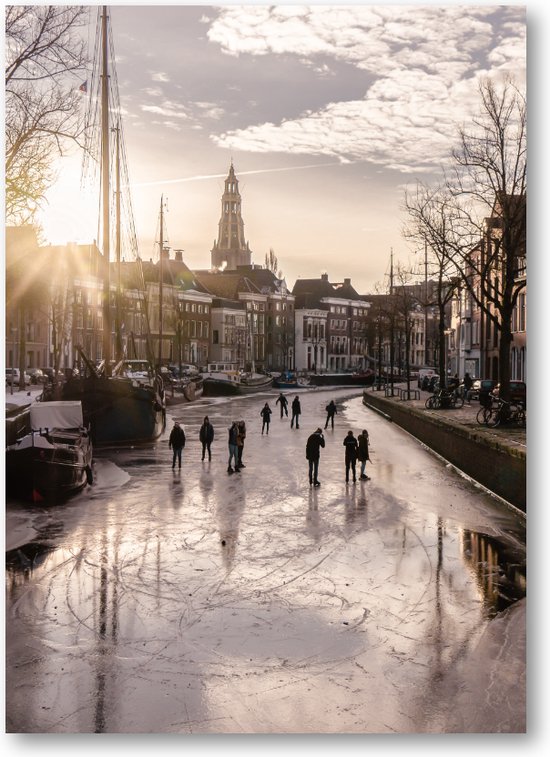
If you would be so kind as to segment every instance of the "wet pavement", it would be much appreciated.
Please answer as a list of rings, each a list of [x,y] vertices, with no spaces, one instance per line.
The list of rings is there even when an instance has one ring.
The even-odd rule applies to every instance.
[[[97,452],[94,486],[61,506],[45,507],[7,502],[6,696],[8,732],[211,733],[359,733],[517,732],[525,731],[525,520],[428,452],[422,445],[363,405],[360,391],[300,391],[303,411],[299,430],[291,430],[289,420],[280,418],[275,393],[236,399],[204,400],[169,409],[184,425],[188,438],[181,471],[172,472],[166,434],[155,447]],[[343,439],[348,429],[369,431],[372,447],[371,480],[345,485]],[[339,405],[334,430],[326,430],[319,475],[322,485],[311,489],[308,483],[305,440],[325,419],[324,407],[332,397]],[[245,469],[239,474],[227,475],[227,426],[240,417],[246,419]],[[207,413],[216,429],[212,462],[201,462],[198,427]],[[260,411],[267,398],[274,412],[269,434],[262,437]]]

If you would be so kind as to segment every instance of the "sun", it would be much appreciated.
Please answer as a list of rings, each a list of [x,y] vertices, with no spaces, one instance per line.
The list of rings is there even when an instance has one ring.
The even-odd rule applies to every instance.
[[[59,158],[55,166],[58,178],[45,195],[45,201],[41,210],[37,216],[37,220],[42,229],[45,243],[55,245],[64,245],[71,241],[81,244],[91,243],[98,238],[99,194],[97,187],[81,188],[81,158],[78,154]]]

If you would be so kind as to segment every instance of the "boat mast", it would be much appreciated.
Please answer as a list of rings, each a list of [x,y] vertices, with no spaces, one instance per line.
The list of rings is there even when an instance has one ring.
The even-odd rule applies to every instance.
[[[160,248],[159,271],[159,342],[158,365],[158,371],[160,371],[162,364],[163,323],[163,238],[164,234],[163,223],[163,195],[161,195],[160,212]]]
[[[121,314],[121,197],[120,174],[120,122],[114,130],[116,133],[116,190],[115,194],[116,200],[116,240],[115,244],[117,272],[116,295],[115,325],[116,347],[116,358],[117,364],[123,357],[122,331]]]
[[[110,257],[110,220],[109,215],[110,211],[109,194],[109,88],[108,65],[108,25],[107,6],[103,6],[102,23],[102,71],[101,80],[102,134],[101,138],[102,154],[102,197],[103,219],[103,265],[104,269],[103,284],[103,358],[105,362],[105,375],[109,376],[111,372],[111,328],[110,305],[110,273],[109,269]]]

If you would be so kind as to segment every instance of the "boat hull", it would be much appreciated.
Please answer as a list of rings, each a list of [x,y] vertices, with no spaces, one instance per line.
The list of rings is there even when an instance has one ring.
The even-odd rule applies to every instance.
[[[82,490],[86,485],[92,482],[92,446],[87,436],[71,435],[64,434],[69,443],[59,444],[54,443],[48,448],[32,446],[19,449],[16,445],[6,450],[6,487],[9,494],[36,502],[41,501],[55,503],[62,501]],[[28,436],[39,436],[37,431]]]
[[[213,378],[204,378],[204,396],[237,396],[250,394],[265,391],[273,387],[273,378],[268,378],[264,380],[247,383],[244,381],[235,381]]]
[[[160,436],[165,428],[166,418],[164,397],[152,387],[147,385],[138,385],[128,378],[81,378],[71,379],[62,386],[62,400],[80,400],[82,404],[84,423],[89,426],[94,446],[102,446],[128,444],[136,444],[152,442]]]
[[[371,386],[374,382],[374,373],[366,374],[313,374],[309,376],[310,385],[317,386]]]

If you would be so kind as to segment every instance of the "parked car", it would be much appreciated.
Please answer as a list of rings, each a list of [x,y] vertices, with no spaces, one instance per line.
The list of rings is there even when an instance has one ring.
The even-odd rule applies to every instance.
[[[435,386],[439,384],[439,375],[435,373],[431,373],[431,374],[423,376],[420,386],[421,389],[430,392],[434,392]]]
[[[511,402],[521,404],[526,408],[526,382],[515,380],[510,380],[510,392],[509,396]],[[499,395],[500,384],[497,384],[492,392],[497,396]]]
[[[40,384],[46,382],[46,377],[42,370],[38,368],[31,368],[27,371],[30,377],[32,384]]]
[[[474,382],[473,389],[474,394],[473,397],[477,396],[481,405],[486,406],[489,401],[489,396],[493,391],[498,382],[493,379],[481,379]]]
[[[13,382],[13,386],[18,386],[20,383],[20,372],[18,368],[6,368],[6,383],[9,387]],[[31,382],[31,378],[27,372],[24,372],[24,382],[25,386],[29,386]]]

